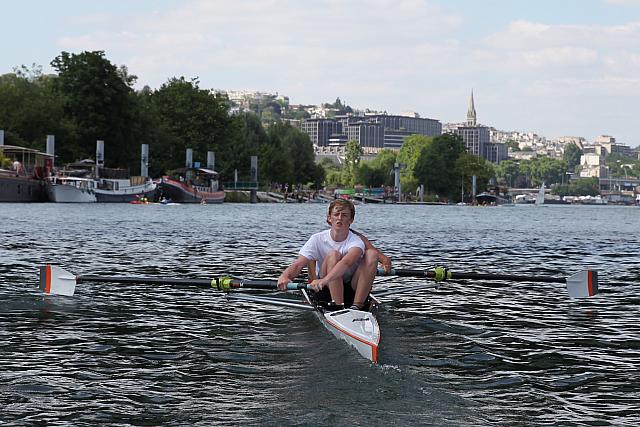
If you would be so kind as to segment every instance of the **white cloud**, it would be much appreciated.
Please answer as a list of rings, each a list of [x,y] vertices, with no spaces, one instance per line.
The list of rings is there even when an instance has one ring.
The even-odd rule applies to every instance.
[[[425,0],[318,0],[312,3],[293,0],[251,0],[221,1],[190,0],[177,3],[174,9],[141,13],[77,16],[67,21],[75,28],[82,25],[84,32],[58,39],[61,50],[105,50],[109,59],[118,64],[127,64],[131,73],[139,75],[139,83],[157,87],[172,76],[199,77],[203,87],[276,91],[291,96],[293,102],[314,103],[332,100],[338,95],[356,107],[380,108],[394,113],[413,108],[424,116],[440,118],[444,121],[464,119],[469,91],[473,86],[480,95],[479,114],[502,119],[497,112],[517,102],[523,121],[554,106],[609,94],[636,94],[640,64],[640,22],[624,22],[613,25],[557,24],[520,19],[501,27],[493,28],[466,21],[454,11]]]

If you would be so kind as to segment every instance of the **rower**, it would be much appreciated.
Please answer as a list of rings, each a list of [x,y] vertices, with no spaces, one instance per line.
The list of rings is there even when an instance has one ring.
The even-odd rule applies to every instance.
[[[281,274],[278,280],[279,289],[286,290],[286,284],[294,280],[309,262],[315,261],[317,266],[314,274],[310,272],[311,286],[317,293],[328,288],[331,300],[338,308],[351,304],[351,308],[360,310],[364,307],[375,277],[378,262],[381,258],[386,271],[391,269],[390,260],[374,247],[364,236],[354,233],[350,228],[355,216],[355,208],[352,202],[342,199],[336,199],[330,203],[326,221],[332,228],[312,235],[300,251],[298,258]],[[345,283],[351,283],[346,288],[347,292],[345,296]]]
[[[381,265],[385,274],[389,274],[392,269],[391,260],[381,250],[377,248],[361,233],[355,230],[351,229],[349,230],[359,236],[363,241],[365,245],[365,253],[363,261],[363,267],[366,268],[367,274],[361,274],[360,279],[362,282],[362,286],[351,286],[347,283],[344,284],[345,300],[353,300],[352,306],[361,310],[365,307],[371,288],[367,283],[369,277],[374,276],[378,273],[377,267],[379,262]],[[307,263],[308,274],[310,283],[318,277],[317,264],[315,260]],[[327,288],[323,288],[324,295],[319,298],[330,296]],[[361,291],[356,294],[354,289],[358,289]]]

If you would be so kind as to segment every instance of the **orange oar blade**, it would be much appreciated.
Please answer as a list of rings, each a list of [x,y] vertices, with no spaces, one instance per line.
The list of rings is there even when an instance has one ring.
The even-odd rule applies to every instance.
[[[40,267],[40,290],[46,294],[57,295],[73,296],[74,294],[76,283],[76,277],[72,274],[56,266],[47,265]]]
[[[598,293],[598,284],[597,271],[591,270],[587,270],[575,274],[567,278],[566,280],[569,296],[575,298],[585,298],[593,296]]]

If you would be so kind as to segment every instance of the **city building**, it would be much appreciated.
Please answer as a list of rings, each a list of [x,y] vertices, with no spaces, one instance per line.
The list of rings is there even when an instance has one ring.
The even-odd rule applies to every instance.
[[[392,115],[376,113],[371,114],[339,116],[331,118],[319,118],[305,119],[301,125],[301,129],[308,134],[317,153],[343,151],[347,141],[356,139],[365,154],[374,154],[383,149],[400,149],[406,137],[414,134],[430,136],[439,136],[442,132],[442,124],[437,120],[433,119],[421,118],[414,112],[409,116]]]
[[[473,93],[473,90],[471,93],[467,115],[467,119],[465,124],[451,127],[452,132],[461,136],[468,153],[481,157],[493,163],[499,163],[508,158],[508,152],[506,144],[502,143],[495,143],[491,142],[490,131],[489,127],[478,125]]]
[[[596,177],[603,178],[607,176],[607,172],[603,156],[597,153],[593,152],[585,152],[580,159],[581,170],[579,176],[582,178]]]

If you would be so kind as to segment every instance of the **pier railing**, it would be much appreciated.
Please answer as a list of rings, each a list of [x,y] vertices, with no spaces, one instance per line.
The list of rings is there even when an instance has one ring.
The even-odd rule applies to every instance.
[[[258,183],[256,182],[249,182],[235,181],[233,182],[225,182],[224,181],[223,186],[225,190],[257,190],[258,188]]]

